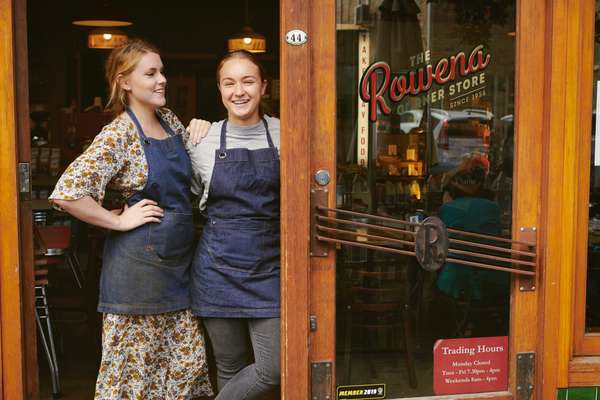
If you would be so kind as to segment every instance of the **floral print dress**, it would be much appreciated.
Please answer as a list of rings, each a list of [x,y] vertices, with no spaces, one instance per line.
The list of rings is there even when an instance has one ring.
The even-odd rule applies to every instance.
[[[135,315],[105,314],[103,319],[102,358],[96,385],[95,400],[133,399],[140,400],[187,400],[212,395],[212,389],[209,381],[203,331],[198,320],[187,309],[158,315]],[[49,199],[75,200],[89,195],[101,205],[107,188],[117,193],[124,199],[144,188],[148,174],[148,168],[140,138],[133,123],[124,113],[103,128],[93,142],[66,170],[59,180]],[[185,129],[173,112],[162,108],[159,112],[162,119],[170,125],[175,133],[183,135],[184,141],[188,139]]]

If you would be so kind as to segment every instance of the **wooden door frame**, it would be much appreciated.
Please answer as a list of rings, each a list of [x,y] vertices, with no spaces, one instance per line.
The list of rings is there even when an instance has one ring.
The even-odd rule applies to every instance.
[[[2,187],[0,191],[0,264],[0,374],[2,379],[0,392],[3,399],[24,399],[24,349],[21,280],[21,264],[20,216],[17,180],[17,129],[15,79],[14,28],[15,8],[12,0],[0,0],[0,80],[4,88],[0,92],[0,180]]]
[[[19,230],[20,244],[21,276],[22,281],[21,290],[22,300],[24,361],[25,399],[39,399],[39,381],[37,349],[37,328],[35,318],[35,293],[33,227],[32,203],[29,196],[21,196],[19,204],[19,216],[20,226]],[[15,92],[15,101],[17,136],[17,152],[18,162],[30,164],[31,158],[31,145],[29,101],[29,68],[27,6],[27,0],[14,0],[14,24]]]
[[[594,44],[595,0],[584,1],[585,7],[576,17],[580,19],[580,57],[576,67],[579,71],[576,90],[578,91],[579,107],[573,110],[579,119],[580,133],[577,138],[577,146],[576,152],[579,156],[579,164],[575,166],[577,179],[575,183],[578,188],[590,188],[590,176],[591,138],[593,134],[589,120],[592,113],[593,86]],[[579,190],[576,196],[577,220],[576,218],[577,230],[575,234],[578,239],[574,266],[576,270],[575,287],[587,287],[587,264],[588,234],[589,212],[588,208],[589,200],[589,191]],[[600,333],[585,334],[586,301],[586,291],[575,291],[574,355],[600,355]]]
[[[559,387],[600,385],[600,333],[585,334],[588,235],[591,140],[592,134],[590,120],[592,114],[595,22],[595,0],[583,0],[576,4],[557,2],[555,9],[557,27],[554,40],[559,44],[553,47],[556,51],[556,88],[560,85],[561,74],[571,77],[563,90],[553,97],[554,109],[564,109],[564,115],[558,115],[554,121],[558,132],[553,133],[563,140],[563,159],[568,160],[554,175],[562,174],[564,188],[562,204],[566,204],[570,209],[567,228],[563,234],[562,242],[557,241],[555,245],[569,244],[563,254],[562,262],[556,259],[561,268],[561,293],[555,295],[555,304],[547,306],[548,310],[557,305],[562,307],[561,314],[571,317],[561,321],[558,343],[560,351],[561,362],[558,368],[547,370]],[[566,104],[561,107],[561,100]]]
[[[591,0],[572,2],[565,0],[519,0],[518,9],[516,112],[515,181],[516,194],[513,207],[515,238],[519,237],[519,226],[538,226],[538,243],[541,258],[537,292],[520,292],[518,279],[514,280],[511,307],[511,367],[518,352],[536,351],[536,393],[538,399],[554,398],[558,387],[600,383],[600,362],[596,359],[574,357],[576,318],[573,312],[581,267],[576,261],[582,233],[575,224],[573,215],[581,215],[581,204],[571,199],[587,178],[581,176],[589,157],[589,144],[583,143],[580,132],[588,127],[588,117],[583,113],[591,103],[589,71],[576,65],[594,59],[589,50],[592,25],[589,18]],[[336,292],[330,272],[334,266],[332,258],[309,259],[309,194],[312,183],[311,171],[326,167],[334,174],[335,167],[325,150],[334,148],[335,138],[335,77],[335,28],[335,4],[335,0],[307,1],[281,0],[281,93],[282,109],[282,386],[285,399],[306,399],[310,390],[310,362],[331,361],[335,351],[334,343],[325,339],[326,332],[335,329],[335,314],[328,307]],[[4,399],[24,399],[25,344],[23,315],[27,307],[22,294],[22,246],[16,164],[25,154],[19,152],[17,133],[26,127],[25,116],[16,116],[16,104],[26,91],[14,70],[26,54],[17,30],[24,29],[24,0],[0,0],[0,76],[4,90],[0,91],[0,183],[0,230],[0,388]],[[285,32],[300,28],[309,34],[309,45],[289,46],[284,43]],[[312,312],[319,316],[318,331],[310,332],[308,317]],[[512,367],[510,386],[514,389],[515,375]],[[329,199],[334,204],[334,193],[331,189]]]
[[[281,0],[281,44],[282,198],[282,385],[285,399],[307,399],[310,392],[310,363],[335,360],[335,344],[324,337],[335,330],[335,312],[330,309],[335,299],[335,288],[331,272],[335,264],[333,258],[309,258],[309,192],[312,185],[312,172],[323,167],[335,172],[334,157],[326,157],[335,144],[335,0],[298,2],[291,0]],[[560,49],[565,46],[563,21],[567,0],[518,0],[517,5],[517,44],[515,102],[515,166],[513,206],[513,239],[522,239],[521,227],[536,227],[540,257],[539,270],[535,291],[522,291],[520,278],[513,278],[511,299],[510,376],[509,393],[498,394],[498,398],[512,398],[516,390],[516,357],[519,352],[536,352],[536,398],[553,398],[569,363],[571,335],[563,336],[566,327],[560,318],[572,319],[572,312],[563,305],[556,311],[567,285],[555,285],[558,279],[568,279],[559,262],[568,252],[557,243],[564,242],[562,225],[570,208],[553,207],[557,198],[565,200],[559,172],[555,165],[564,155],[557,142],[563,143],[564,133],[559,127],[565,123],[565,104],[559,101],[559,93],[554,89],[564,83],[555,67],[560,61]],[[284,43],[285,33],[292,29],[302,29],[308,33],[308,45],[290,46]],[[318,326],[315,332],[309,330],[309,314],[318,315]],[[334,190],[330,190],[329,203],[334,204]]]

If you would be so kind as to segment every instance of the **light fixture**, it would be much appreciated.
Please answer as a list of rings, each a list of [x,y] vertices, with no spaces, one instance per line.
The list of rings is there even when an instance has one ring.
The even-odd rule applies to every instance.
[[[238,50],[245,50],[254,53],[262,53],[266,52],[266,40],[264,36],[255,32],[249,25],[248,0],[245,1],[245,26],[243,27],[241,32],[233,36],[228,39],[228,51],[231,52]]]
[[[128,37],[124,32],[114,28],[129,26],[133,24],[123,13],[121,8],[112,6],[111,0],[89,0],[85,2],[78,2],[74,14],[77,16],[73,19],[72,24],[78,26],[95,28],[88,33],[88,47],[95,49],[111,49],[116,47],[127,41]]]
[[[88,37],[88,47],[95,49],[111,49],[119,46],[127,41],[128,37],[125,33],[119,30],[115,29],[107,28],[109,29],[96,29],[89,32]]]
[[[262,53],[266,52],[266,40],[264,36],[253,31],[251,27],[247,26],[242,29],[242,32],[237,34],[233,36],[228,39],[228,48],[229,52],[240,50],[245,50],[254,53]]]
[[[73,13],[74,17],[72,21],[73,25],[88,27],[92,27],[113,28],[133,25],[132,23],[122,8],[122,7],[113,5],[111,0],[85,0],[87,1],[77,2],[74,8]]]
[[[119,27],[128,26],[132,25],[132,22],[126,21],[107,19],[80,19],[72,21],[73,25],[81,26],[94,27]]]

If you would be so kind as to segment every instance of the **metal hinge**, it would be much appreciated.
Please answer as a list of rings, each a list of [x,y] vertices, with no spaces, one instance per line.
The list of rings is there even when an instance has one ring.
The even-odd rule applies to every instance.
[[[332,361],[324,361],[322,362],[315,362],[311,363],[311,400],[332,400],[332,388],[333,384],[332,379]]]
[[[17,170],[18,176],[19,192],[21,200],[30,200],[31,196],[31,186],[30,163],[18,163]]]
[[[309,323],[310,331],[314,332],[315,331],[317,330],[317,316],[315,315],[310,315],[309,318]]]
[[[517,353],[517,384],[515,400],[529,400],[533,399],[534,389],[535,356],[535,353],[531,352],[532,353]]]

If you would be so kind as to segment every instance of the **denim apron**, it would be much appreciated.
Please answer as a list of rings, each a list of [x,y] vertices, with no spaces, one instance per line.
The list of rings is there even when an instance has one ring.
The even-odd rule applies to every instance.
[[[98,310],[105,313],[124,314],[157,314],[189,308],[189,268],[192,260],[194,240],[194,229],[190,196],[191,170],[191,162],[185,149],[181,135],[176,135],[167,123],[159,117],[160,123],[170,137],[162,140],[147,137],[133,112],[127,108],[127,112],[137,128],[143,147],[148,166],[148,178],[143,190],[135,193],[126,200],[129,207],[144,199],[155,200],[164,211],[164,215],[160,223],[148,223],[127,232],[110,231],[105,244],[100,285],[100,296]]]
[[[262,118],[269,147],[255,150],[244,148],[227,149],[226,142],[227,120],[223,123],[220,140],[220,148],[216,150],[214,167],[210,184],[207,205],[208,218],[192,264],[192,309],[195,315],[218,318],[268,318],[279,317],[280,303],[280,234],[279,230],[280,200],[280,172],[278,151],[271,138],[266,120]]]

